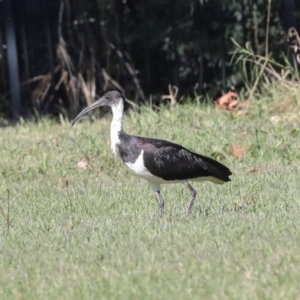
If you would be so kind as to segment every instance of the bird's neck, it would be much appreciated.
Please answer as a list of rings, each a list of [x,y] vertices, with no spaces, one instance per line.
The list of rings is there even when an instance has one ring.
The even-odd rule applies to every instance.
[[[117,152],[116,145],[120,143],[120,138],[119,136],[120,134],[123,130],[123,116],[124,106],[123,101],[119,101],[119,102],[116,106],[112,106],[113,119],[111,123],[111,128],[110,132],[111,136],[111,148],[114,155],[117,156]]]

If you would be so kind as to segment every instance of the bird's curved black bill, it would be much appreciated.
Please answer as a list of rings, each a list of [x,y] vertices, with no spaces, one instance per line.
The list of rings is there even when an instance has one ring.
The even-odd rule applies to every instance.
[[[100,99],[89,106],[87,107],[83,110],[72,120],[71,124],[72,126],[79,120],[87,113],[92,110],[96,108],[104,105],[104,100],[105,99],[101,98]]]

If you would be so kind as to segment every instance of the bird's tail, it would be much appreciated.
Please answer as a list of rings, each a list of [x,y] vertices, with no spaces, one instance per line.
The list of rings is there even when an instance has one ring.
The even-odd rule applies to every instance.
[[[215,160],[206,156],[198,155],[207,165],[208,167],[208,171],[211,175],[217,179],[221,180],[223,182],[215,182],[217,183],[221,183],[230,181],[232,180],[228,177],[233,174],[232,173],[229,168]]]

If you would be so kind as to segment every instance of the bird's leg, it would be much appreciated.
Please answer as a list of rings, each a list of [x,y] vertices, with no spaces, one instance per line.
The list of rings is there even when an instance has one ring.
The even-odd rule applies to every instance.
[[[164,213],[164,201],[160,192],[161,191],[157,191],[155,192],[157,199],[158,207],[160,211],[160,216],[162,217]]]
[[[150,183],[149,183],[151,187],[154,191],[156,195],[157,199],[158,207],[160,211],[160,216],[163,216],[164,212],[164,201],[162,196],[160,192],[160,186],[156,184]]]
[[[182,182],[186,185],[190,192],[191,196],[191,200],[190,200],[186,214],[186,216],[189,216],[193,208],[194,203],[197,193],[195,189],[188,183],[189,182],[185,180],[185,181]]]

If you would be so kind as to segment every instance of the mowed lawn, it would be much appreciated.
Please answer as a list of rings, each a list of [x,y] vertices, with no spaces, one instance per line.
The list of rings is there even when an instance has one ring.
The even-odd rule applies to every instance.
[[[246,114],[236,117],[229,112],[217,110],[213,107],[188,104],[172,110],[166,108],[156,112],[144,107],[141,113],[132,112],[125,117],[124,126],[128,133],[171,140],[192,150],[217,159],[233,170],[232,182],[222,185],[207,183],[192,183],[198,194],[193,213],[189,218],[183,217],[191,194],[183,184],[161,186],[165,202],[165,217],[159,218],[155,195],[146,182],[133,174],[113,158],[110,148],[109,130],[111,115],[92,121],[83,122],[72,127],[67,121],[60,125],[48,120],[43,120],[0,129],[0,204],[5,216],[0,215],[0,299],[7,299],[300,299],[300,186],[299,182],[300,158],[300,121],[286,113],[283,122],[263,106],[252,103]],[[239,159],[232,155],[232,145],[246,149]],[[7,226],[7,211],[10,202],[9,219],[11,225]]]

